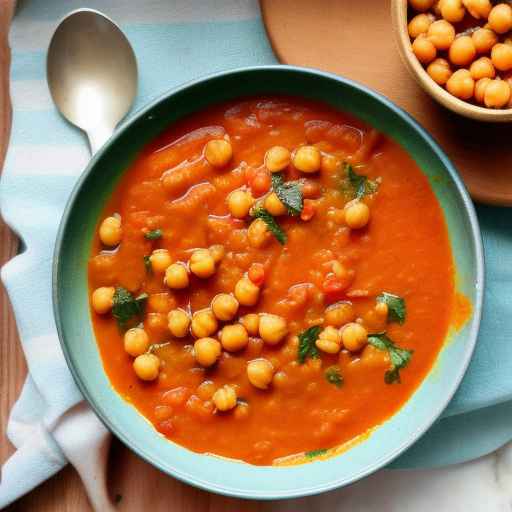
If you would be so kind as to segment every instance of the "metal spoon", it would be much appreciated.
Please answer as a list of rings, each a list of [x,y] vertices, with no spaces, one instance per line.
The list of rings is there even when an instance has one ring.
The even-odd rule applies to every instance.
[[[127,113],[132,105],[137,89],[137,63],[132,47],[124,34],[114,22],[102,13],[91,9],[78,9],[68,14],[61,22],[52,37],[47,53],[47,79],[51,95],[58,109],[64,117],[87,133],[92,153],[96,152],[112,134],[116,126]]]

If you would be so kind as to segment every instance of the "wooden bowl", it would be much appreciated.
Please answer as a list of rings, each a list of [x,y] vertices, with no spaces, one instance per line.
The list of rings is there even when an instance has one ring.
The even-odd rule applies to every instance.
[[[437,101],[445,107],[460,115],[479,121],[492,122],[512,122],[512,108],[506,109],[491,109],[474,105],[468,102],[459,99],[452,95],[441,86],[434,82],[413,53],[407,27],[408,23],[408,4],[407,0],[391,0],[391,7],[392,21],[400,54],[407,69],[423,89]]]

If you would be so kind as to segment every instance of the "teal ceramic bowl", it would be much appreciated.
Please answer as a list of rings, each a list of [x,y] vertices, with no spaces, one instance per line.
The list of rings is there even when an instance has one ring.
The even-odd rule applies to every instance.
[[[75,188],[64,213],[56,245],[53,280],[54,311],[61,343],[70,368],[84,396],[109,429],[136,453],[161,470],[183,481],[210,491],[238,497],[260,499],[286,498],[315,494],[349,484],[388,464],[419,438],[439,416],[455,392],[466,370],[475,345],[481,312],[483,288],[483,260],[481,239],[473,205],[454,167],[433,139],[408,115],[384,97],[344,78],[307,69],[279,66],[240,69],[218,74],[191,83],[167,93],[131,117],[93,158]],[[448,227],[456,269],[456,290],[469,298],[473,306],[472,316],[463,328],[449,336],[432,371],[405,405],[391,418],[377,428],[368,438],[341,455],[329,459],[291,467],[259,467],[192,452],[167,440],[156,432],[150,423],[114,391],[103,369],[93,332],[88,303],[87,278],[87,263],[96,224],[104,205],[122,174],[143,147],[177,119],[214,104],[238,97],[265,94],[295,95],[325,102],[338,109],[354,114],[401,144],[415,160],[427,177],[442,207]]]

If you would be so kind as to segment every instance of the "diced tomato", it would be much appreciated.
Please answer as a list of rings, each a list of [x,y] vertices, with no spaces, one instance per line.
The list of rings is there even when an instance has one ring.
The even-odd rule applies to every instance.
[[[334,276],[328,276],[324,281],[322,286],[325,297],[326,302],[330,303],[338,301],[342,299],[345,295],[345,290],[347,289],[347,285],[346,281],[340,279]]]
[[[249,269],[248,274],[249,279],[256,285],[259,287],[263,284],[265,277],[265,269],[261,263],[253,263]]]
[[[304,202],[303,208],[300,216],[303,221],[308,221],[315,215],[317,207],[315,202],[311,200],[305,199]]]
[[[258,171],[256,168],[252,167],[249,167],[245,169],[245,179],[248,186],[251,186],[252,181],[256,175]]]
[[[162,421],[158,424],[157,428],[159,432],[166,436],[171,436],[174,432],[175,428],[173,422],[170,418],[166,420]]]
[[[178,407],[184,404],[187,400],[191,394],[189,388],[182,386],[169,390],[162,395],[162,402],[167,405]]]
[[[270,174],[266,171],[260,169],[255,175],[249,185],[252,191],[253,197],[259,197],[264,194],[270,189],[271,185],[271,179]]]

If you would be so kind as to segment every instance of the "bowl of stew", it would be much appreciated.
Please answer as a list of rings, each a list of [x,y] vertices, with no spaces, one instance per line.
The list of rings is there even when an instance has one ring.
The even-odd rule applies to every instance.
[[[71,194],[57,238],[53,278],[55,318],[65,356],[81,391],[107,427],[140,456],[168,474],[202,488],[227,495],[263,499],[304,496],[346,485],[388,464],[419,438],[439,416],[459,386],[472,354],[480,320],[483,284],[482,244],[474,209],[458,174],[442,150],[414,120],[387,99],[345,78],[303,68],[270,65],[220,73],[172,90],[135,114],[93,158]]]

